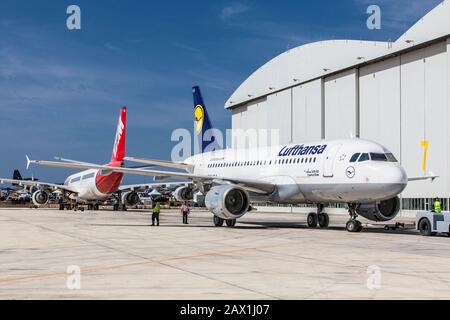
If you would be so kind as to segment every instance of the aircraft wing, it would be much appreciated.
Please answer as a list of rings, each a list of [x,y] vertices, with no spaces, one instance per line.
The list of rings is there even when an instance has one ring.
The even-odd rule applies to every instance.
[[[181,169],[188,171],[191,171],[195,168],[191,165],[182,163],[178,163],[167,161],[159,160],[147,159],[132,157],[125,157],[124,160],[140,163],[155,166],[172,168]]]
[[[58,190],[62,190],[74,193],[76,191],[67,186],[63,185],[56,184],[43,182],[42,181],[20,180],[6,179],[0,178],[0,184],[13,184],[21,186],[30,186],[34,187],[41,188],[49,189],[54,191]]]
[[[119,167],[112,167],[101,165],[93,165],[81,163],[75,163],[59,162],[36,160],[28,160],[28,164],[35,164],[43,166],[54,167],[77,169],[85,170],[92,169],[100,170],[104,174],[114,172],[118,172],[126,174],[141,175],[155,177],[171,177],[179,179],[184,179],[191,180],[195,182],[210,182],[214,184],[236,184],[251,192],[263,194],[272,194],[276,189],[276,185],[258,180],[244,179],[231,179],[224,177],[215,177],[199,175],[188,173],[173,172],[144,169],[139,169]]]
[[[181,186],[188,185],[191,183],[189,182],[171,182],[169,183],[157,183],[129,185],[124,185],[119,187],[120,192],[121,191],[138,191],[142,190],[158,188],[158,187],[167,188],[171,188],[177,186]]]

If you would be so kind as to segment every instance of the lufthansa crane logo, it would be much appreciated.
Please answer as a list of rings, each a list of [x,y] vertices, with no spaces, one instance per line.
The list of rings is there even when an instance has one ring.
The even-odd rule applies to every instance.
[[[351,179],[355,177],[356,171],[354,167],[348,167],[346,170],[346,174],[349,179]]]
[[[201,133],[204,121],[204,110],[202,106],[201,105],[197,105],[195,108],[194,112],[195,122],[195,129],[197,134]]]

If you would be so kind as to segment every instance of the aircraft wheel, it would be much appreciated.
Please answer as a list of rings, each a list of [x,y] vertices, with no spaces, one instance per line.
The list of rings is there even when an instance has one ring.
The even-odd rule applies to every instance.
[[[328,228],[329,224],[329,215],[326,213],[320,213],[318,216],[318,223],[321,229],[322,228]]]
[[[217,227],[222,227],[224,223],[224,219],[222,219],[216,216],[214,216],[213,222],[214,220],[214,225]]]
[[[358,221],[359,226],[357,230],[357,232],[362,232],[363,228],[362,224]]]
[[[94,206],[94,210],[97,211],[99,210],[99,205],[97,204],[95,205]]]
[[[423,219],[419,222],[419,226],[418,226],[420,233],[424,236],[432,236],[436,234],[432,232],[431,224],[430,221],[426,218],[424,219]]]
[[[60,204],[59,206],[59,210],[62,211],[66,208],[65,207],[64,204]]]
[[[233,220],[226,220],[226,223],[227,227],[233,228],[234,227],[235,227],[237,220],[235,219],[231,219]]]
[[[317,228],[318,224],[318,215],[315,213],[310,213],[307,218],[307,224],[309,228]]]
[[[347,222],[346,226],[346,230],[349,232],[353,233],[357,233],[362,231],[362,226],[360,222],[355,220],[351,220]]]
[[[113,211],[118,211],[119,207],[119,206],[120,205],[116,204],[114,205],[113,206]]]

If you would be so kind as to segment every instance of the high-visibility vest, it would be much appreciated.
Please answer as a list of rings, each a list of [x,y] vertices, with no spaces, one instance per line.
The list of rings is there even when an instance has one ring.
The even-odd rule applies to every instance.
[[[442,213],[441,202],[439,201],[435,201],[434,206],[434,211],[437,213]]]

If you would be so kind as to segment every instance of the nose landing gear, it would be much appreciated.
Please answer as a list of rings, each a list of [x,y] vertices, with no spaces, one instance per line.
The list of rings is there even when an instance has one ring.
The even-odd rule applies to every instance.
[[[357,233],[361,232],[363,228],[361,222],[357,220],[358,214],[357,215],[356,210],[357,206],[354,204],[349,204],[349,211],[350,219],[347,223],[346,226],[346,230],[349,232],[353,233]]]

